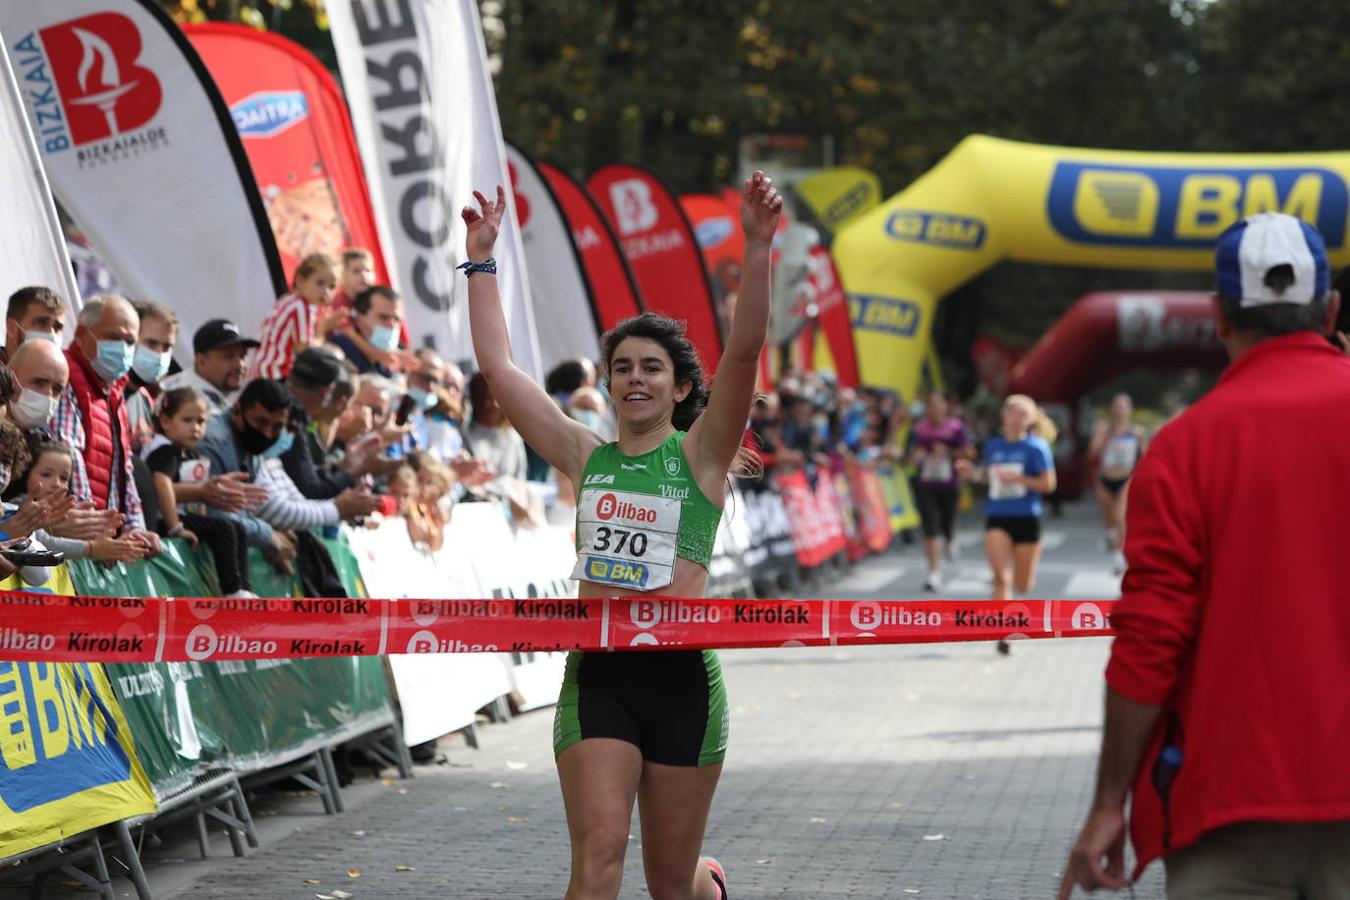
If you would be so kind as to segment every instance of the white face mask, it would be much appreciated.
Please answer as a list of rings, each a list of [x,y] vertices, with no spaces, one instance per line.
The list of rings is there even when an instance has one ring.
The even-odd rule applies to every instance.
[[[40,340],[47,341],[58,347],[60,346],[60,338],[54,331],[30,331],[24,330],[24,340],[29,341]]]
[[[11,415],[16,424],[23,428],[36,428],[46,426],[54,415],[58,403],[57,399],[24,387],[18,398],[10,404]]]

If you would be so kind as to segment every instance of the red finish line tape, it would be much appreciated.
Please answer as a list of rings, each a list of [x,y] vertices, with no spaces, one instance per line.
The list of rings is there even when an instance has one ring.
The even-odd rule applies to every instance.
[[[269,599],[76,597],[0,592],[0,659],[19,661],[144,662],[226,660],[429,653],[732,648],[981,641],[1000,639],[1099,636],[1110,634],[1111,600],[962,600],[696,599],[647,596],[599,599]]]

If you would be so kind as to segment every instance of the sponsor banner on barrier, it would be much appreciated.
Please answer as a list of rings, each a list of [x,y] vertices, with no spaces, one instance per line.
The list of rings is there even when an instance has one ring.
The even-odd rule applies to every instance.
[[[149,780],[139,761],[126,720],[102,666],[85,662],[15,661],[14,653],[0,652],[0,693],[0,858],[12,856],[121,819],[154,812],[156,807]],[[50,568],[48,590],[74,593],[66,566]],[[26,587],[15,575],[0,584],[0,591]]]
[[[1105,634],[1112,601],[1025,600],[1021,601],[908,600],[843,601],[816,599],[770,600],[683,598],[660,596],[612,598],[486,598],[338,601],[261,598],[246,611],[219,607],[220,601],[153,597],[136,601],[144,606],[120,606],[95,602],[111,598],[56,597],[11,593],[0,595],[0,654],[21,661],[114,661],[264,659],[288,656],[347,656],[356,653],[480,653],[615,649],[648,646],[703,648],[769,647],[787,644],[906,643]],[[134,643],[115,639],[128,618],[159,624],[159,632]]]

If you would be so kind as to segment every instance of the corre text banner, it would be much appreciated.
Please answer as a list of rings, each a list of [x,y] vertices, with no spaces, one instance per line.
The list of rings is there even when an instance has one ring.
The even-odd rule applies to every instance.
[[[19,661],[84,661],[113,662],[192,661],[430,653],[731,648],[987,641],[999,639],[1108,636],[1113,600],[967,600],[693,599],[650,596],[596,599],[269,599],[76,597],[0,592],[0,659]]]

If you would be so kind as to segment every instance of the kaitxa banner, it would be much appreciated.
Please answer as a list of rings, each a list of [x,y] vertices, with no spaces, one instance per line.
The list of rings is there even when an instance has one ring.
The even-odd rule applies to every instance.
[[[54,194],[132,295],[171,303],[180,318],[181,334],[190,336],[205,320],[223,315],[245,324],[260,321],[286,284],[265,211],[228,109],[206,69],[179,28],[150,0],[46,0],[0,3],[0,24]]]
[[[475,0],[330,0],[326,9],[373,202],[377,224],[394,287],[405,296],[409,331],[415,343],[427,343],[455,361],[472,358],[466,280],[455,268],[466,260],[465,229],[459,210],[473,202],[474,189],[494,198],[496,186],[509,184],[506,154]],[[521,236],[510,191],[508,211],[496,244],[497,280],[516,364],[532,376],[543,378]]]
[[[41,157],[31,131],[22,98],[0,35],[0,182],[7,186],[5,215],[0,218],[0,295],[6,295],[23,285],[46,285],[57,291],[78,308],[80,297]]]
[[[573,241],[580,255],[602,331],[607,331],[623,320],[639,314],[643,309],[639,290],[608,221],[585,188],[564,171],[556,166],[540,161],[538,168],[557,200],[573,236]]]
[[[719,317],[713,298],[710,281],[693,230],[677,199],[654,174],[631,164],[612,164],[595,171],[587,181],[587,188],[614,228],[625,256],[640,287],[646,309],[687,323],[687,335],[699,352],[706,371],[711,375],[720,359],[722,339]]]
[[[721,310],[726,297],[739,289],[745,244],[745,238],[739,219],[739,198],[731,199],[715,194],[687,194],[680,197],[680,202],[693,227],[697,242],[712,280],[716,299]]]
[[[508,168],[526,261],[532,275],[536,299],[534,314],[542,363],[546,372],[565,359],[580,357],[595,361],[599,355],[600,318],[591,300],[590,290],[573,237],[556,198],[532,159],[515,145],[507,143]]]
[[[234,24],[211,23],[185,26],[185,32],[210,71],[224,97],[251,164],[286,273],[292,274],[301,259],[315,252],[337,257],[346,247],[357,246],[372,251],[377,281],[388,280],[369,196],[345,103],[330,73],[303,47],[277,35]]]

